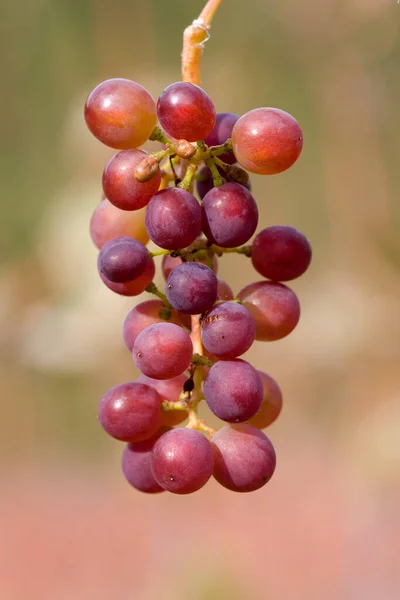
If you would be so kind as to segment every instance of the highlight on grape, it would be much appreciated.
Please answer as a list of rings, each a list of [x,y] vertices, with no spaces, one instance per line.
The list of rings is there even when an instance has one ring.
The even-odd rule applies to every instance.
[[[98,418],[106,433],[125,444],[122,454],[122,472],[129,483],[141,492],[187,494],[200,490],[212,476],[225,488],[239,492],[255,491],[265,485],[273,475],[276,464],[275,448],[262,430],[276,420],[282,409],[282,393],[276,381],[267,373],[259,371],[241,357],[257,341],[278,341],[291,333],[300,319],[300,303],[288,282],[303,275],[311,261],[311,247],[305,235],[289,225],[277,225],[259,229],[259,215],[248,172],[264,175],[283,173],[299,159],[303,143],[302,131],[294,117],[280,108],[260,107],[241,115],[216,112],[212,99],[200,86],[200,56],[214,13],[222,0],[209,0],[200,16],[185,31],[182,58],[182,81],[171,83],[155,101],[143,85],[123,78],[104,80],[89,94],[85,107],[85,120],[90,131],[103,143],[117,151],[104,168],[102,182],[104,194],[91,219],[90,234],[98,250],[98,269],[101,280],[114,293],[133,297],[145,292],[154,295],[131,308],[122,326],[122,339],[141,373],[137,381],[120,383],[105,393],[99,404]],[[218,263],[226,253],[235,253],[250,260],[259,277],[234,294],[228,283],[218,278]],[[202,400],[223,423],[217,431],[198,417],[198,406]],[[156,256],[161,256],[165,290],[160,290],[154,282]],[[159,141],[160,149],[151,155],[139,148],[148,140]],[[161,249],[152,253],[145,247],[150,239]]]

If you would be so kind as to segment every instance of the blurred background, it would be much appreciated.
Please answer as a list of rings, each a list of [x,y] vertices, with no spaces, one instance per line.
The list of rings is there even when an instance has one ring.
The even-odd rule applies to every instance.
[[[115,295],[101,284],[96,271],[96,250],[88,235],[89,218],[100,198],[102,168],[113,153],[89,134],[83,122],[83,103],[94,85],[109,77],[126,77],[141,82],[156,98],[166,85],[180,79],[181,32],[202,9],[203,0],[113,0],[19,0],[3,0],[0,35],[2,84],[0,126],[3,151],[0,178],[2,210],[0,225],[0,389],[1,393],[0,598],[4,600],[225,600],[397,600],[400,596],[400,479],[400,243],[399,164],[400,126],[400,7],[396,0],[226,0],[216,15],[202,64],[202,83],[220,111],[244,112],[259,106],[275,106],[292,113],[303,127],[305,144],[301,158],[289,172],[273,177],[252,176],[253,191],[260,207],[260,227],[288,223],[307,234],[315,253],[310,271],[293,285],[302,303],[302,320],[291,336],[273,344],[255,343],[247,359],[277,379],[285,395],[282,416],[267,431],[277,450],[278,468],[271,482],[258,492],[240,496],[211,482],[194,496],[145,496],[131,489],[120,474],[121,445],[105,435],[95,418],[98,400],[111,385],[136,378],[137,372],[120,336],[125,312],[143,297],[126,299]],[[259,278],[244,256],[220,259],[220,274],[236,290]]]

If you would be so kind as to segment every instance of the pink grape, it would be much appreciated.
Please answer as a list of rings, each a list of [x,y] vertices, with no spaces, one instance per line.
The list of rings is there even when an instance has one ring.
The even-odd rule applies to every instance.
[[[148,253],[146,247],[135,239],[125,236],[121,236],[106,243],[102,248],[99,255],[99,259],[100,271],[111,281],[117,283],[124,283],[132,280],[141,275],[144,271],[147,265],[148,259]]]
[[[151,460],[151,466],[153,475],[158,484],[164,489],[175,494],[187,494],[195,492],[205,485],[213,473],[214,463],[213,451],[210,443],[203,434],[196,430],[184,428],[177,428],[167,432],[158,439],[153,449]]]
[[[278,417],[282,408],[282,393],[278,385],[274,379],[264,372],[258,371],[262,381],[263,387],[263,398],[261,406],[259,410],[247,423],[259,429],[263,429],[273,423]]]
[[[158,299],[151,299],[138,304],[131,309],[124,320],[123,327],[123,339],[127,348],[132,351],[135,339],[145,328],[156,323],[166,322],[180,324],[180,318],[176,311],[166,308],[162,301]],[[166,319],[163,315],[170,316]]]
[[[90,223],[90,232],[91,238],[96,247],[99,249],[108,241],[116,237],[123,236],[128,236],[133,238],[145,245],[148,243],[149,239],[145,226],[145,208],[134,211],[126,211],[119,209],[115,206],[107,199],[103,199],[96,208],[92,216]]]
[[[105,80],[97,86],[90,94],[85,105],[85,119],[88,127],[95,137],[108,146],[118,149],[136,148],[144,143],[149,137],[157,124],[156,107],[155,101],[146,89],[136,82],[121,78]]]
[[[233,300],[234,298],[234,294],[232,290],[228,284],[223,280],[219,278],[218,279],[218,299],[222,301],[226,301]]]
[[[131,149],[116,153],[108,162],[104,170],[102,182],[104,192],[109,201],[121,210],[132,211],[140,209],[147,205],[152,197],[158,190],[161,180],[161,173],[159,170],[156,175],[148,181],[143,183],[137,181],[134,176],[134,172],[136,168],[149,154],[141,150]]]
[[[171,402],[175,402],[179,400],[180,395],[183,391],[184,385],[187,379],[187,377],[183,374],[173,378],[164,380],[159,380],[153,379],[142,374],[137,381],[152,387],[158,392],[162,399],[165,399]],[[171,410],[169,411],[162,412],[161,423],[164,426],[173,427],[183,422],[187,417],[187,412],[184,410]]]
[[[137,337],[134,343],[132,354],[136,365],[142,373],[155,379],[169,379],[177,376],[181,374],[188,368],[192,358],[193,348],[191,340],[188,334],[180,326],[170,323],[156,323],[143,330]]]
[[[116,283],[109,280],[101,273],[99,263],[98,266],[100,276],[104,284],[110,289],[119,295],[128,296],[135,296],[141,294],[152,281],[155,274],[155,266],[152,258],[148,257],[145,269],[141,275],[131,281],[123,283]]]
[[[296,326],[300,317],[300,304],[296,295],[293,290],[283,284],[266,281],[252,283],[248,285],[239,292],[238,297],[251,314],[256,324],[256,340],[263,341],[273,341],[281,339],[290,334]]]
[[[169,275],[166,284],[166,294],[169,301],[175,309],[187,314],[200,314],[211,308],[217,298],[217,279],[213,271],[203,263],[187,262],[174,268]]]
[[[149,438],[158,430],[161,424],[161,398],[154,388],[139,383],[129,382],[117,385],[109,390],[103,397],[99,405],[98,414],[101,425],[109,435],[121,441],[136,442]]]
[[[211,442],[214,449],[215,464],[214,469],[214,478],[222,485],[230,490],[238,492],[250,492],[261,488],[269,481],[275,471],[276,463],[276,457],[274,448],[268,437],[258,429],[247,424],[241,424],[222,427],[213,437]]]
[[[122,455],[122,471],[127,481],[137,490],[147,493],[158,493],[166,491],[155,481],[151,468],[151,454],[155,444],[159,437],[168,431],[168,428],[160,428],[152,437],[140,442],[127,444]]]
[[[203,141],[209,146],[218,146],[224,144],[231,136],[233,127],[239,118],[238,115],[231,113],[217,113],[214,127],[212,131]],[[218,155],[219,159],[228,164],[233,164],[236,162],[236,158],[232,152],[229,152]]]
[[[220,302],[205,314],[201,322],[201,337],[204,347],[210,352],[220,358],[227,359],[235,358],[243,354],[250,348],[254,341],[256,329],[254,320],[248,310],[243,306],[237,303],[231,302]]]
[[[282,172],[291,167],[298,158],[301,152],[303,144],[303,137],[301,129],[296,120],[288,113],[282,110],[274,108],[258,108],[248,112],[239,118],[232,129],[232,144],[234,153],[240,165],[251,172],[261,174],[274,174]]]

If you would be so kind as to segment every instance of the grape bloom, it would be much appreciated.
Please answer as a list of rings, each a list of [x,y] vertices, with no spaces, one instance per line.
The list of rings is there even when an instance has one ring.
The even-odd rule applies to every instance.
[[[274,423],[282,411],[282,391],[271,374],[256,369],[243,356],[255,344],[280,340],[293,332],[300,318],[300,301],[287,283],[305,274],[313,256],[308,238],[294,227],[276,224],[257,231],[259,214],[248,173],[275,174],[288,170],[300,157],[304,135],[294,117],[280,109],[261,106],[241,116],[228,112],[216,113],[212,98],[200,87],[198,22],[210,25],[214,10],[208,10],[185,31],[181,79],[162,90],[157,101],[140,83],[118,77],[100,83],[89,95],[84,110],[88,129],[104,144],[119,151],[106,163],[102,176],[103,195],[90,220],[90,236],[99,251],[97,265],[101,281],[115,294],[134,297],[146,292],[152,296],[134,302],[123,323],[122,339],[140,373],[137,380],[115,385],[101,398],[97,417],[106,434],[125,444],[122,454],[122,472],[133,489],[149,494],[170,493],[184,495],[198,491],[212,478],[227,489],[242,493],[260,489],[272,478],[276,464],[275,448],[262,430]],[[236,254],[239,261],[250,260],[255,278],[235,294],[228,282],[217,277],[219,262],[227,253]],[[222,424],[216,430],[199,417],[198,404],[203,400]],[[157,259],[165,285],[163,290],[154,283]],[[151,154],[140,148],[148,140],[162,144]],[[153,252],[145,245],[150,241],[158,247]]]

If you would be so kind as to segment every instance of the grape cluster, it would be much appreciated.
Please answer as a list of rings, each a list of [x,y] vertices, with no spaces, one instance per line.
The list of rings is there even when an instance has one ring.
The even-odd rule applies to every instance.
[[[121,464],[126,479],[136,489],[149,493],[168,491],[181,495],[198,491],[213,476],[223,487],[243,493],[261,488],[272,476],[276,462],[274,447],[262,430],[277,418],[282,408],[282,392],[274,379],[240,358],[255,342],[280,340],[293,331],[300,317],[299,299],[286,282],[303,275],[311,261],[311,247],[306,237],[292,226],[264,227],[248,245],[258,226],[258,207],[252,193],[248,173],[273,174],[287,170],[299,157],[303,142],[301,129],[292,115],[275,108],[257,108],[240,117],[230,113],[216,113],[212,100],[202,88],[189,82],[175,82],[162,92],[157,103],[140,84],[126,79],[111,79],[101,83],[90,93],[85,106],[85,120],[91,132],[103,143],[119,151],[106,164],[103,175],[104,198],[95,210],[90,225],[92,241],[99,248],[98,269],[103,283],[115,293],[132,297],[146,291],[156,296],[132,307],[123,324],[123,340],[141,374],[137,381],[116,385],[101,399],[98,414],[101,425],[110,436],[126,443]],[[261,278],[241,289],[236,297],[227,283],[217,277],[219,258],[231,251],[249,258]],[[197,407],[203,398],[212,412],[225,423],[217,432],[198,418]],[[162,272],[166,283],[164,292],[153,283],[156,256],[162,256]],[[163,148],[151,154],[139,149],[148,139],[161,142]],[[161,250],[152,253],[145,247],[150,238]]]

